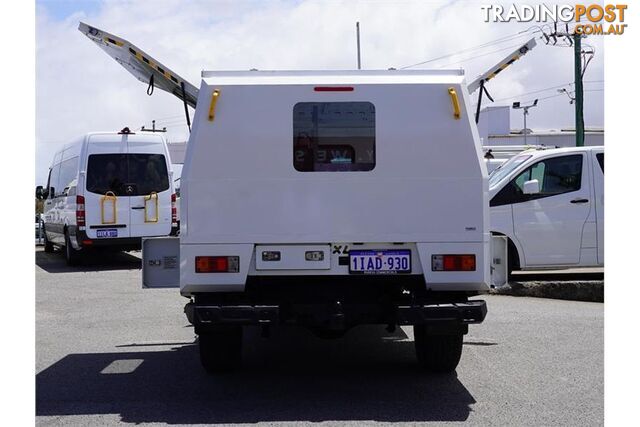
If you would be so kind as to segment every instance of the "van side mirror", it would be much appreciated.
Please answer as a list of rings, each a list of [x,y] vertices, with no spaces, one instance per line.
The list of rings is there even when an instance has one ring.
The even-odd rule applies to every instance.
[[[539,182],[536,178],[532,180],[526,181],[523,186],[523,193],[532,195],[533,194],[538,194],[540,193],[540,189]]]
[[[50,187],[49,192],[48,190],[47,198],[53,198],[57,195],[55,193],[55,189],[54,187]]]
[[[35,195],[36,199],[41,200],[44,198],[43,186],[37,186],[35,190]]]

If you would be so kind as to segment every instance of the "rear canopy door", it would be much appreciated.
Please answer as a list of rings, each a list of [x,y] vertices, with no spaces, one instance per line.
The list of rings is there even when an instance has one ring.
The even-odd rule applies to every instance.
[[[199,90],[192,84],[133,44],[124,39],[81,22],[78,29],[116,61],[142,82],[149,85],[149,91],[156,87],[174,95],[190,106],[195,108]]]

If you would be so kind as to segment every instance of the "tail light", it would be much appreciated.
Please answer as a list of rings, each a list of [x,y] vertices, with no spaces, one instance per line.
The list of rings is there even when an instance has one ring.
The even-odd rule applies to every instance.
[[[472,254],[466,254],[462,255],[432,255],[432,271],[476,271],[476,257]]]
[[[85,199],[82,195],[77,195],[76,198],[76,225],[79,227],[83,227],[86,225],[85,218]]]
[[[239,256],[196,256],[195,261],[195,269],[196,273],[235,273],[239,272]]]
[[[177,204],[176,206],[177,201],[177,197],[175,193],[171,195],[171,220],[172,224],[177,224]]]

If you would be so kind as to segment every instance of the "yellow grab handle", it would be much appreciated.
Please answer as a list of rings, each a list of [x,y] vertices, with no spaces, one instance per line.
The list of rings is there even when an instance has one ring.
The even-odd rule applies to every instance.
[[[452,105],[453,105],[454,114],[454,118],[459,120],[461,116],[460,111],[460,107],[458,98],[456,90],[452,87],[448,89],[448,92],[451,98]]]
[[[209,109],[208,118],[209,121],[213,121],[215,117],[215,110],[218,99],[220,95],[220,91],[217,89],[215,89],[212,94],[212,97]]]
[[[116,222],[117,213],[116,206],[117,198],[112,191],[108,191],[101,199],[101,224],[115,224]],[[112,201],[112,220],[108,221],[105,220],[105,214],[104,205],[106,200]]]
[[[155,223],[158,222],[158,197],[156,192],[151,192],[149,195],[144,197],[144,217],[145,223],[149,223],[151,222]],[[148,216],[148,206],[147,201],[148,203],[151,199],[155,200],[155,216],[150,218]]]

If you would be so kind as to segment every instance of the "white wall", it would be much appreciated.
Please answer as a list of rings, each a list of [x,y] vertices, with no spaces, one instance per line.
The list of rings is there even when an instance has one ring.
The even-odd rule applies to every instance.
[[[510,106],[490,106],[481,110],[478,125],[479,136],[485,141],[486,141],[489,135],[507,135],[510,131]]]
[[[183,164],[185,156],[186,148],[186,142],[168,142],[168,147],[172,164]]]

